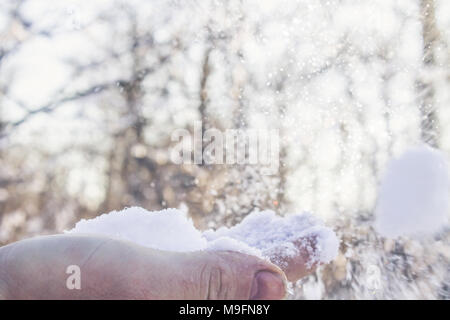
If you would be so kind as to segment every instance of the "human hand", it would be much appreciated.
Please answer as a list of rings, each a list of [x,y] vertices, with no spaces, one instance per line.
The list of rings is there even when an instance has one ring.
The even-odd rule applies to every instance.
[[[157,250],[140,246],[133,243],[105,237],[90,235],[56,235],[40,237],[21,241],[0,248],[0,297],[8,299],[196,299],[282,299],[286,292],[286,275],[280,268],[269,262],[256,257],[237,252],[223,251],[172,252]],[[290,260],[284,269],[292,282],[312,270],[305,267],[303,256]],[[67,267],[72,265],[79,266],[81,289],[69,290],[66,284],[67,278],[71,275],[66,273]]]

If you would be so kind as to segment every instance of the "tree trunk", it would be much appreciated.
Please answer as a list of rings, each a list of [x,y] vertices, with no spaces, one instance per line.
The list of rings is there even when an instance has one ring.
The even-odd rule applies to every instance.
[[[435,95],[433,81],[429,75],[435,70],[436,60],[434,52],[439,37],[435,17],[435,5],[434,0],[420,0],[420,4],[422,27],[423,51],[423,72],[417,82],[417,87],[419,94],[419,104],[421,119],[421,140],[433,147],[438,147],[438,119],[434,105],[434,97]]]

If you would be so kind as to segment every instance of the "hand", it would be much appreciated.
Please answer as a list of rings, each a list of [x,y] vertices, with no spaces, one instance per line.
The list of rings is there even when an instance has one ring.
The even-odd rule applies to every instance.
[[[162,251],[144,247],[128,242],[105,237],[89,235],[53,235],[25,240],[0,248],[0,298],[13,299],[240,299],[283,299],[286,291],[286,277],[284,272],[273,264],[256,257],[236,252],[224,251],[203,251],[184,253]],[[303,263],[304,259],[300,256],[284,267],[291,281],[305,275],[307,269]],[[81,290],[69,290],[66,284],[67,278],[71,275],[66,273],[67,267],[73,265],[79,266]]]

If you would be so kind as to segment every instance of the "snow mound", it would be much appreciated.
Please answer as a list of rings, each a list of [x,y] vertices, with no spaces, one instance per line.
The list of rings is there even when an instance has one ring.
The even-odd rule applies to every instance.
[[[277,216],[274,211],[263,211],[261,212],[255,212],[245,217],[241,223],[231,228],[222,227],[216,231],[210,230],[204,232],[204,236],[210,241],[224,237],[229,237],[261,251],[262,255],[272,260],[276,257],[281,260],[298,255],[299,251],[298,245],[293,244],[299,241],[303,242],[303,245],[310,255],[310,259],[309,263],[328,263],[336,257],[338,250],[339,242],[335,234],[331,229],[324,226],[322,221],[307,213],[286,215],[286,217]],[[308,239],[313,241],[314,245],[312,246],[310,241],[301,241]]]
[[[185,252],[203,250],[207,248],[207,241],[202,236],[201,232],[196,229],[191,220],[186,218],[183,212],[176,209],[168,209],[157,212],[151,212],[139,207],[133,207],[118,211],[114,211],[108,214],[104,214],[92,219],[79,221],[72,230],[67,233],[75,233],[98,234],[109,236],[136,243],[140,245],[157,249],[170,251]]]
[[[276,215],[273,211],[255,212],[249,215],[239,224],[231,228],[223,228],[201,232],[195,228],[191,220],[186,217],[184,213],[176,209],[168,209],[156,212],[150,212],[141,208],[134,207],[101,215],[93,219],[79,221],[74,228],[66,233],[101,234],[133,242],[143,246],[163,250],[185,252],[204,250],[225,250],[236,251],[269,259],[276,263],[273,258],[281,259],[299,254],[299,248],[294,245],[294,241],[310,239],[303,244],[309,253],[310,259],[309,264],[317,262],[328,263],[337,255],[339,241],[332,230],[324,226],[321,221],[307,213],[289,215],[285,218]]]
[[[445,155],[441,152],[426,146],[420,146],[406,152],[400,158],[392,160],[390,164],[380,186],[378,204],[377,202],[375,228],[380,234],[387,237],[408,236],[421,236],[434,233],[440,230],[448,221],[450,189],[450,183],[448,165]]]

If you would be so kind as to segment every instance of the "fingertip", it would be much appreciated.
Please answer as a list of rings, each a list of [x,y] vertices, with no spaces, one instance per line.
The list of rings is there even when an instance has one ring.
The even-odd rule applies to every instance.
[[[284,298],[286,294],[286,290],[285,279],[280,274],[268,271],[260,271],[254,277],[250,295],[250,300],[279,300]]]

